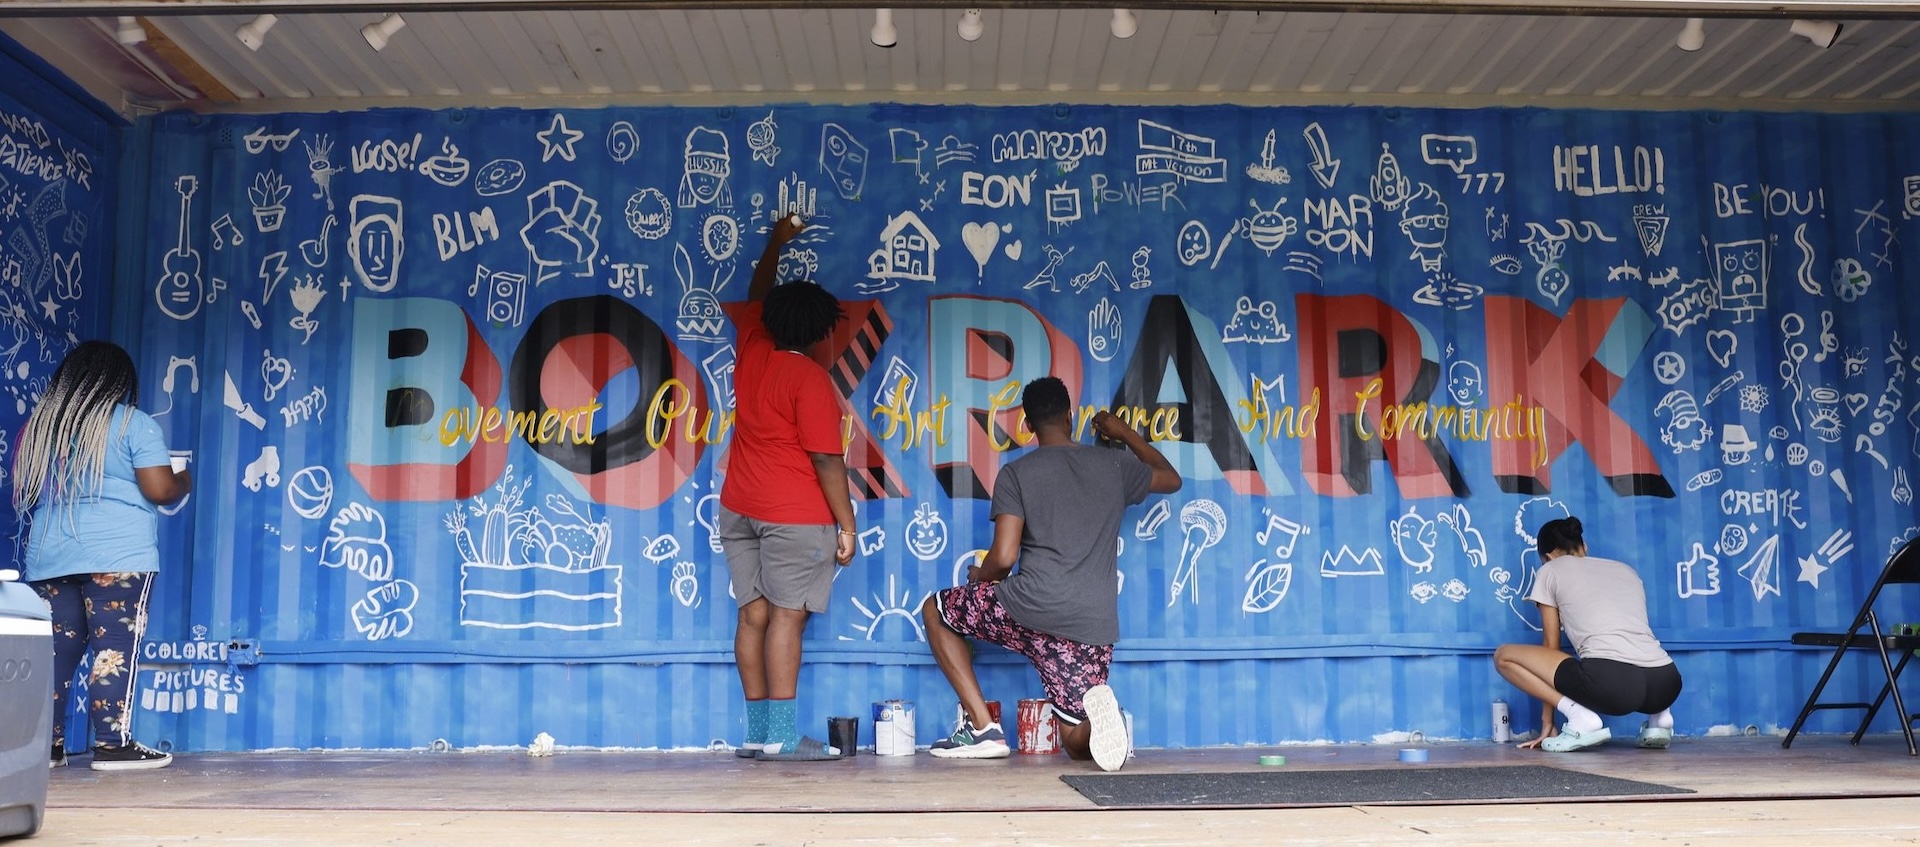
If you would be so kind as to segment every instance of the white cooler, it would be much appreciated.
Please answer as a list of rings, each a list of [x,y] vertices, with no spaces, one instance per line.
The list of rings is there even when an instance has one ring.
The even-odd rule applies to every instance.
[[[50,614],[45,602],[11,570],[0,570],[0,715],[8,716],[0,722],[0,837],[30,835],[40,830],[47,796],[53,715],[51,706],[53,653]]]

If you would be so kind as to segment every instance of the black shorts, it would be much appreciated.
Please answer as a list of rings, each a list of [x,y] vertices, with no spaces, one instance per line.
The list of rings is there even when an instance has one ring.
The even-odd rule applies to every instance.
[[[1675,663],[1651,668],[1609,660],[1568,658],[1557,667],[1553,682],[1555,689],[1579,704],[1602,714],[1621,715],[1636,713],[1654,714],[1668,709],[1677,699],[1682,689],[1682,680]]]

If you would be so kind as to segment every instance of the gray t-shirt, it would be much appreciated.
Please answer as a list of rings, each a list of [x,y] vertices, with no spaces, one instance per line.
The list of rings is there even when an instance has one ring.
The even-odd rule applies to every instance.
[[[1042,446],[1002,468],[993,487],[992,516],[1013,515],[1025,521],[1017,571],[998,587],[999,601],[1015,621],[1032,629],[1085,644],[1108,645],[1118,641],[1116,545],[1124,509],[1145,499],[1152,479],[1151,468],[1126,451],[1076,445]]]
[[[1553,559],[1538,570],[1529,600],[1558,609],[1561,624],[1572,647],[1581,659],[1606,659],[1642,667],[1658,667],[1673,663],[1651,631],[1646,612],[1646,598],[1642,580],[1632,568],[1618,561],[1589,557],[1565,556]]]

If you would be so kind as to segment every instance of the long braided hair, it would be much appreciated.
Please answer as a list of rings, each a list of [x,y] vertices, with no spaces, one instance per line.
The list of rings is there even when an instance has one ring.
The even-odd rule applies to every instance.
[[[56,370],[45,393],[28,418],[20,438],[14,465],[13,503],[17,512],[28,515],[45,497],[58,504],[101,492],[111,423],[117,404],[138,405],[137,375],[130,355],[115,343],[88,340],[71,351]]]

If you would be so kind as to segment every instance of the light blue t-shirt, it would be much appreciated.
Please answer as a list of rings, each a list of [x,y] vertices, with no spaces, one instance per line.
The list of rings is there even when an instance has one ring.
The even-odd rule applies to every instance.
[[[122,405],[117,406],[109,429],[101,492],[69,504],[50,501],[54,492],[48,491],[34,511],[26,559],[27,579],[40,580],[91,573],[156,572],[159,568],[156,506],[141,493],[135,477],[135,468],[169,466],[169,456],[159,425],[145,412]]]

